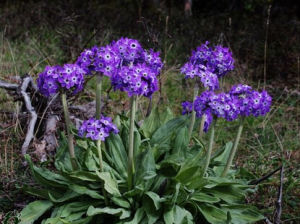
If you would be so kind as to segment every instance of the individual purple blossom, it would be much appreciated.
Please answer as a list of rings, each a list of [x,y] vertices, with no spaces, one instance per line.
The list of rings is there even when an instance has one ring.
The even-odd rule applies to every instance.
[[[111,133],[117,134],[119,131],[116,126],[117,125],[114,125],[111,118],[102,116],[100,120],[95,120],[97,119],[91,118],[89,119],[84,121],[78,131],[78,136],[83,137],[89,138],[93,140],[98,140],[105,141],[105,140],[110,134]]]
[[[186,102],[182,102],[182,113],[183,115],[191,113],[193,110],[193,102],[185,101]]]

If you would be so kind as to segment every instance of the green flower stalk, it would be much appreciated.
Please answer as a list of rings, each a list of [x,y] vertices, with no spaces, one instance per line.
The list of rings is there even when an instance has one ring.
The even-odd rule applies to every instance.
[[[97,75],[96,78],[97,78],[96,93],[96,119],[100,119],[101,117],[101,99],[102,83],[102,75]]]
[[[74,137],[71,131],[71,122],[69,113],[67,104],[66,93],[62,93],[61,96],[63,108],[66,125],[67,132],[68,138],[68,145],[70,156],[71,163],[72,165],[72,169],[75,170],[78,168],[77,165],[75,154],[74,147],[73,139]]]
[[[226,176],[232,164],[234,157],[236,153],[237,149],[240,139],[243,128],[243,120],[241,120],[236,137],[234,143],[233,147],[230,152],[230,154],[225,167],[223,172],[221,176],[224,177]]]
[[[101,140],[97,140],[96,142],[97,146],[99,161],[100,168],[100,172],[101,172],[105,171],[103,169],[103,161],[102,157],[101,144]],[[104,183],[102,187],[102,191],[104,198],[105,204],[107,205],[108,203],[107,196],[106,192],[104,188]]]
[[[202,139],[204,131],[203,131],[205,120],[205,114],[203,114],[201,118],[201,121],[199,129],[199,138]]]
[[[214,122],[213,120],[213,123],[211,127],[210,139],[209,142],[209,147],[207,151],[206,156],[204,168],[203,174],[204,176],[208,168],[210,162],[213,146],[215,132],[215,128],[216,120],[217,120],[216,118]]]
[[[133,185],[134,163],[133,165],[134,159],[133,160],[134,152],[134,127],[136,108],[136,96],[132,96],[131,99],[131,103],[130,122],[129,139],[129,143],[128,162],[128,189],[131,190]]]
[[[191,138],[194,126],[196,117],[196,113],[194,109],[194,107],[192,112],[191,119],[191,120],[188,131],[188,140],[192,139]],[[198,84],[196,82],[194,89],[193,98],[193,102],[194,102],[198,94],[199,88]]]

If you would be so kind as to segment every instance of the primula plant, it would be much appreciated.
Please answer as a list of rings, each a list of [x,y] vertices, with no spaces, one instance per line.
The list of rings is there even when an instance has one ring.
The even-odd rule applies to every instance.
[[[62,97],[62,102],[67,130],[67,139],[62,132],[59,147],[55,156],[54,169],[50,170],[43,167],[35,166],[28,155],[26,157],[38,186],[24,186],[24,191],[40,198],[26,206],[21,213],[21,223],[41,223],[45,224],[64,223],[93,223],[144,224],[164,223],[168,224],[217,223],[253,223],[265,217],[254,207],[245,203],[245,196],[256,189],[243,180],[234,178],[235,170],[230,170],[242,131],[244,118],[248,116],[263,116],[270,110],[271,98],[265,91],[259,93],[246,85],[236,85],[228,93],[218,92],[220,78],[233,69],[233,59],[230,50],[221,46],[209,47],[207,42],[199,47],[181,70],[187,77],[196,79],[193,101],[183,103],[183,115],[176,118],[168,107],[163,113],[156,106],[140,127],[136,114],[137,100],[141,97],[151,97],[158,89],[158,77],[163,66],[158,52],[143,49],[137,40],[123,38],[104,47],[95,47],[83,51],[74,65],[70,65],[47,67],[38,80],[39,91],[47,97],[60,93]],[[95,117],[82,122],[78,131],[73,128],[69,117],[66,98],[66,94],[75,94],[83,89],[85,76],[97,75],[96,110]],[[130,99],[130,118],[117,114],[114,120],[101,114],[101,82],[104,77],[108,77],[114,90],[125,91]],[[225,119],[229,121],[240,119],[240,125],[234,144],[229,142],[213,153],[214,131],[217,119]],[[201,118],[200,131],[210,132],[208,147],[202,139],[202,133],[198,136],[193,134],[196,118]],[[198,97],[199,87],[202,83],[205,89]]]

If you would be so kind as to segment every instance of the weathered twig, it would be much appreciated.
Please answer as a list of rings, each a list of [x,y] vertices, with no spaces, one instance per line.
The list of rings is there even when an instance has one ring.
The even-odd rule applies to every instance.
[[[260,183],[265,180],[266,180],[282,168],[282,166],[279,167],[269,173],[258,179],[254,180],[253,180],[248,184],[252,185],[256,185]]]
[[[28,76],[24,78],[21,87],[21,94],[23,97],[25,105],[27,110],[30,114],[31,116],[27,131],[24,143],[23,144],[21,150],[22,155],[24,156],[27,152],[29,145],[34,136],[34,130],[37,119],[37,114],[35,111],[34,107],[32,106],[30,98],[26,91],[29,85],[33,83],[32,80],[33,79],[29,76]]]
[[[0,80],[0,88],[3,88],[7,90],[15,90],[20,86],[17,84],[8,83],[2,80]]]
[[[276,205],[275,215],[274,220],[274,224],[279,224],[281,223],[280,218],[281,220],[282,208],[282,197],[283,193],[284,171],[284,167],[282,164],[280,175],[280,185],[278,189],[278,198],[275,205]]]

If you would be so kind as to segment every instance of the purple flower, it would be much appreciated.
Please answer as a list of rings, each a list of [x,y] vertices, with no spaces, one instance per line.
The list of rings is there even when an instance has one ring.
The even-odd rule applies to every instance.
[[[234,61],[232,57],[232,54],[229,49],[221,46],[217,46],[213,49],[208,46],[209,42],[206,42],[192,52],[192,55],[187,63],[183,65],[181,69],[181,73],[185,74],[185,78],[191,78],[200,77],[201,81],[206,88],[210,90],[214,90],[219,88],[219,83],[218,78],[222,77],[228,72],[234,69]]]
[[[58,66],[46,66],[44,72],[40,73],[37,82],[39,90],[44,96],[49,97],[61,90],[67,91],[71,91],[74,95],[83,89],[85,71],[80,67],[76,64],[66,64],[62,67]]]
[[[182,105],[181,103],[183,111],[182,112],[183,116],[184,114],[188,114],[192,112],[193,110],[193,102],[185,101],[186,102],[182,102]]]
[[[126,38],[120,38],[119,40],[104,47],[93,47],[92,49],[88,49],[81,53],[76,63],[85,71],[90,74],[95,71],[110,77],[114,90],[126,91],[129,96],[136,95],[142,95],[150,98],[154,92],[158,90],[158,82],[157,78],[163,66],[163,64],[159,56],[159,52],[155,52],[151,49],[147,51],[143,49],[141,45],[137,40]]]
[[[112,119],[110,117],[106,117],[102,116],[100,120],[97,120],[93,118],[87,119],[89,120],[84,121],[80,128],[79,127],[78,134],[79,136],[89,138],[93,140],[98,140],[105,141],[105,140],[109,135],[112,131],[116,135],[119,131],[116,126],[112,123]]]

